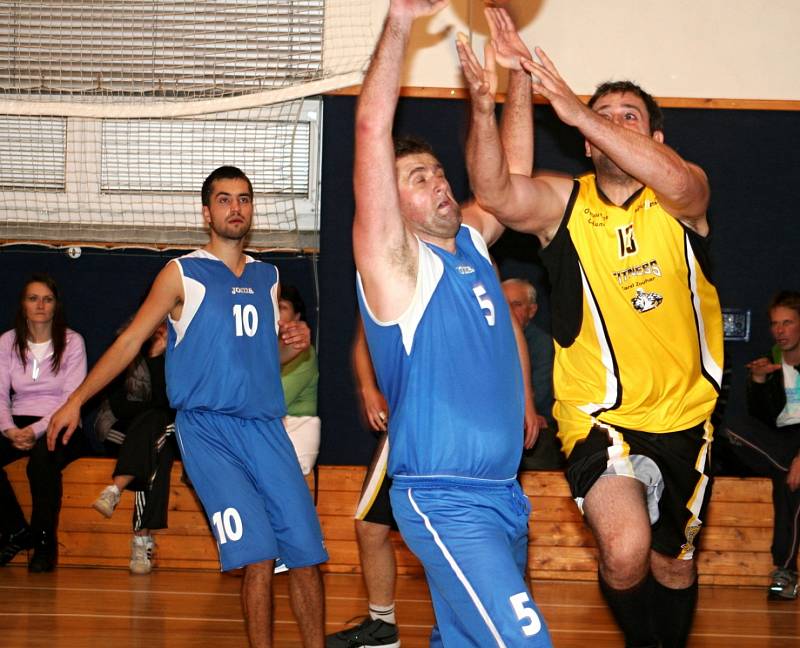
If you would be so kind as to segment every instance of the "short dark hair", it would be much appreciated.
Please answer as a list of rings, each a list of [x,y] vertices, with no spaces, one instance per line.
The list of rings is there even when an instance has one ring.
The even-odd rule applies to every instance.
[[[428,154],[436,158],[436,156],[431,145],[423,139],[415,136],[404,135],[394,137],[394,145],[395,159],[398,160],[406,156],[416,154]]]
[[[291,303],[295,313],[299,314],[301,321],[306,321],[306,308],[305,303],[301,296],[299,290],[294,285],[281,283],[280,286],[280,300],[284,300]]]
[[[625,93],[629,93],[633,94],[641,99],[645,105],[649,119],[651,134],[656,131],[663,131],[664,123],[664,116],[660,107],[653,97],[634,82],[627,80],[620,81],[611,81],[605,82],[599,85],[587,104],[591,109],[600,98],[609,94]]]
[[[769,314],[776,308],[781,307],[788,308],[796,311],[800,316],[800,292],[787,290],[782,290],[775,295],[770,302],[768,309]]]
[[[202,205],[207,207],[210,206],[210,201],[214,181],[225,179],[242,179],[246,181],[248,186],[250,196],[252,199],[253,193],[252,183],[245,173],[238,168],[233,166],[221,166],[215,170],[204,180],[201,191],[201,195]]]

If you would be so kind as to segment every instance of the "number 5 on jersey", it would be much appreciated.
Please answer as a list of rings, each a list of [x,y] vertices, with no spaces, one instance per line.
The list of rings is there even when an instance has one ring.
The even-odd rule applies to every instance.
[[[484,312],[484,315],[490,327],[495,325],[495,307],[490,297],[487,293],[482,283],[477,283],[472,289],[475,296],[481,308]]]
[[[258,326],[258,314],[256,308],[251,304],[244,305],[244,307],[240,304],[233,305],[233,315],[235,322],[236,337],[240,337],[246,335],[252,338],[256,333]]]
[[[536,612],[531,608],[524,605],[530,601],[528,593],[523,591],[508,598],[518,619],[527,622],[522,625],[522,630],[525,636],[529,637],[538,633],[541,629],[541,622]]]

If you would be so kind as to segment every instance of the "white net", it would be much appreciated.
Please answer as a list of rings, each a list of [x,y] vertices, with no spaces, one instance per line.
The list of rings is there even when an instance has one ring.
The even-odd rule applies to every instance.
[[[195,244],[205,240],[200,217],[199,189],[208,172],[225,163],[241,167],[253,180],[257,213],[251,245],[268,248],[308,248],[318,224],[319,147],[322,103],[313,95],[359,83],[373,45],[370,0],[316,0],[116,1],[0,2],[0,219],[0,238],[7,241],[109,242],[123,244]]]

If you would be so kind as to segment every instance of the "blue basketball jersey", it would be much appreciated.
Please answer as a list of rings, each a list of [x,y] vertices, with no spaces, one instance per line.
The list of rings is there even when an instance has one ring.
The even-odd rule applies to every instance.
[[[277,303],[278,273],[275,267],[248,257],[241,277],[237,278],[224,263],[206,251],[200,250],[174,260],[181,272],[184,292],[184,302],[180,321],[169,320],[166,371],[169,401],[174,409],[209,411],[249,419],[275,419],[285,415],[285,405],[280,376],[277,334],[278,310]]]
[[[389,404],[389,475],[431,476],[442,475],[504,480],[515,475],[522,455],[524,400],[519,356],[510,319],[510,313],[483,238],[474,229],[463,225],[456,236],[455,254],[419,240],[419,265],[416,290],[411,306],[394,322],[380,322],[371,314],[358,278],[358,291],[367,339],[378,382]]]

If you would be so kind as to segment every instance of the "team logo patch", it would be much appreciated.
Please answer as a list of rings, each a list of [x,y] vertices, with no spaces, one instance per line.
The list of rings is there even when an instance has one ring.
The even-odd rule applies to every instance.
[[[608,214],[601,212],[596,212],[586,207],[583,211],[585,217],[587,222],[594,227],[604,227],[608,218]]]
[[[693,553],[694,549],[694,540],[699,532],[702,525],[699,521],[695,521],[688,526],[686,530],[686,542],[681,547],[682,551],[687,553],[690,557]]]
[[[456,266],[456,269],[459,274],[464,275],[475,273],[475,268],[470,265],[464,264]]]
[[[636,294],[631,301],[632,305],[638,312],[643,313],[657,308],[663,302],[663,297],[655,292],[646,292],[640,288],[636,288]]]

